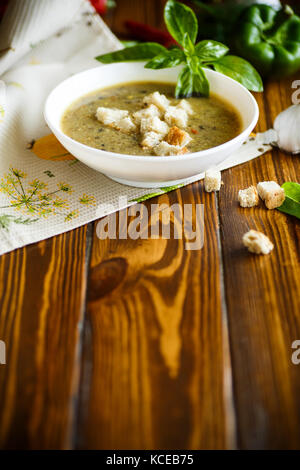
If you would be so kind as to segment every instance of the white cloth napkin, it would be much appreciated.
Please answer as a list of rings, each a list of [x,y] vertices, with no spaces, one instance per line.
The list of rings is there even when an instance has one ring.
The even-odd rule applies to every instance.
[[[127,187],[114,182],[97,172],[64,154],[64,150],[50,134],[42,113],[45,100],[50,91],[61,81],[72,74],[100,64],[94,60],[95,56],[121,47],[119,42],[93,9],[88,1],[74,0],[13,0],[0,27],[0,51],[0,73],[6,72],[1,76],[0,89],[0,254],[17,248],[70,230],[156,194],[162,194],[165,190],[150,190]],[[252,139],[221,165],[220,170],[248,161],[269,150],[269,146],[262,146]],[[186,185],[204,176],[199,175],[186,181]]]

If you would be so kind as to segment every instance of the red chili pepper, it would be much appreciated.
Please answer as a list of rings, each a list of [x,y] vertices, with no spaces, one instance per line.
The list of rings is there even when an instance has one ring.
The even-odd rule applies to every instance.
[[[191,132],[194,134],[198,134],[198,131],[195,129],[191,129]]]
[[[142,41],[157,42],[161,44],[166,47],[168,47],[172,45],[177,44],[176,42],[169,33],[161,30],[142,23],[137,22],[130,20],[125,21],[125,25],[132,37],[132,38],[142,40]]]
[[[108,0],[90,0],[90,1],[97,12],[98,13],[101,15],[104,15],[107,11],[107,6],[108,8],[107,1]]]

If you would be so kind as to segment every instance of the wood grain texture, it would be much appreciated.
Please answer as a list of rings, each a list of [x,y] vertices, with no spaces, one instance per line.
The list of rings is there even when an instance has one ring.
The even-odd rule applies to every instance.
[[[184,240],[166,239],[109,241],[99,240],[94,236],[91,260],[91,271],[88,289],[87,332],[84,343],[83,367],[78,444],[79,448],[138,449],[226,448],[226,405],[224,395],[224,376],[230,366],[223,341],[223,323],[221,305],[219,253],[217,231],[217,214],[213,195],[204,194],[200,182],[188,187],[161,197],[158,203],[175,203],[186,204],[205,203],[205,242],[202,250],[188,251],[184,249]],[[150,200],[146,205],[150,212]]]
[[[81,228],[46,241],[15,251],[0,258],[0,283],[2,287],[0,295],[0,338],[6,342],[7,354],[6,365],[0,366],[0,448],[37,449],[45,449],[62,448],[70,446],[70,429],[73,411],[73,395],[76,390],[76,375],[78,371],[78,359],[76,355],[79,335],[79,323],[81,319],[85,296],[85,254],[86,228]]]
[[[105,18],[105,21],[119,38],[130,39],[134,39],[125,26],[125,20],[132,20],[153,26],[161,29],[165,29],[163,14],[164,5],[167,0],[146,0],[142,1],[138,0],[120,0],[118,3],[116,8],[109,11]]]
[[[236,201],[238,190],[262,180],[274,179],[280,183],[287,180],[299,181],[299,158],[274,151],[246,164],[223,172],[224,185],[218,198],[203,192],[201,182],[144,203],[147,209],[154,203],[203,203],[205,212],[204,247],[199,251],[184,250],[184,240],[99,240],[94,229],[90,267],[87,226],[0,257],[0,338],[7,344],[7,365],[0,365],[0,448],[50,449],[55,448],[163,449],[182,448],[223,449],[238,447],[246,449],[259,448],[300,448],[300,369],[291,362],[291,342],[300,338],[299,247],[300,233],[299,222],[277,211],[267,211],[263,206],[253,209],[240,209]],[[125,38],[124,20],[129,18],[162,28],[163,0],[119,0],[106,19],[116,32]],[[268,84],[263,95],[257,95],[261,114],[258,129],[266,130],[280,111],[290,104],[291,91],[291,79]],[[276,244],[270,256],[252,256],[241,245],[242,235],[249,227],[264,231]]]
[[[209,209],[205,215],[205,244],[203,250],[195,252],[184,251],[184,240],[123,240],[100,241],[94,235],[88,293],[88,309],[85,327],[78,434],[78,448],[223,448],[234,445],[234,417],[231,406],[230,361],[226,338],[227,327],[222,315],[217,212],[213,196],[203,194],[200,183],[159,199],[160,203],[204,202]],[[121,0],[107,22],[119,36],[126,36],[123,20],[131,18],[163,29],[163,1],[127,2]]]
[[[262,202],[258,208],[244,209],[238,207],[237,198],[238,190],[265,180],[274,180],[281,184],[285,181],[299,181],[300,169],[299,157],[293,157],[277,150],[273,151],[247,164],[233,168],[223,173],[224,190],[220,195],[220,212],[227,306],[228,311],[232,354],[235,397],[237,410],[239,446],[246,449],[257,448],[275,449],[286,448],[300,448],[300,403],[298,399],[300,390],[300,379],[299,368],[291,363],[291,345],[294,340],[300,338],[300,306],[299,283],[300,276],[299,249],[300,228],[299,221],[276,210],[268,211]],[[269,83],[263,95],[257,95],[260,111],[259,130],[263,131],[272,126],[273,120],[280,111],[291,104],[291,79],[276,83]],[[257,229],[268,235],[275,245],[274,251],[268,256],[256,256],[249,253],[241,246],[242,235],[250,228]]]

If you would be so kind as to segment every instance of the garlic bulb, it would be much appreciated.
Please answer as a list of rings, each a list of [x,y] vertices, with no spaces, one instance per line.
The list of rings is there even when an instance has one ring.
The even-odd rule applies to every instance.
[[[295,154],[300,153],[300,104],[296,104],[291,106],[279,114],[276,118],[274,124],[274,128],[277,133],[277,144],[279,148],[288,152]]]

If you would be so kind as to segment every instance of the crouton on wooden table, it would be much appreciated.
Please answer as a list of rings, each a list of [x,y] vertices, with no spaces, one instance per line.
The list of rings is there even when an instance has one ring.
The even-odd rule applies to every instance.
[[[281,206],[285,199],[284,189],[279,186],[275,181],[266,181],[257,183],[257,188],[259,196],[264,200],[265,204],[268,209],[274,209]]]
[[[251,230],[244,234],[243,239],[243,243],[245,247],[247,247],[250,252],[257,254],[268,254],[273,250],[274,246],[273,244],[266,235],[261,232],[255,230]]]
[[[221,186],[221,173],[219,170],[215,169],[211,169],[207,171],[206,170],[204,180],[205,190],[206,192],[219,191]]]
[[[257,190],[255,186],[251,186],[247,188],[242,190],[239,190],[238,197],[239,202],[241,207],[252,207],[257,206],[259,202],[259,198]]]

